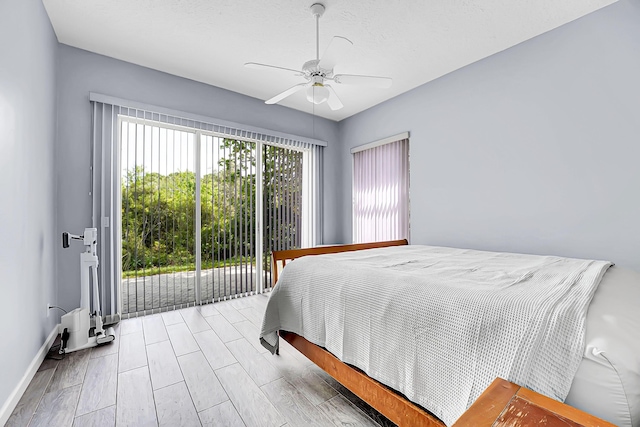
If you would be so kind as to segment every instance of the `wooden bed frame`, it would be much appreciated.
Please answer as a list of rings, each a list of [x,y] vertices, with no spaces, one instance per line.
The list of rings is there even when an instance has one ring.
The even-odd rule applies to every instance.
[[[295,333],[280,331],[280,336],[318,366],[359,397],[391,421],[400,426],[419,427],[445,427],[444,423],[421,407],[409,401],[405,397],[368,376],[356,368],[342,362],[327,350],[312,343]],[[408,245],[407,239],[392,241],[358,244],[326,246],[304,249],[297,249],[272,252],[272,283],[274,287],[277,282],[278,274],[288,261],[304,256],[352,251],[393,246]]]

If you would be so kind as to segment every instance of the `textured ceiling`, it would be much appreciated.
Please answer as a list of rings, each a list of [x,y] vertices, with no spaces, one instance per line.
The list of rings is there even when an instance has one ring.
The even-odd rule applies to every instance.
[[[260,62],[298,70],[305,61],[315,58],[315,20],[308,9],[314,0],[273,0],[267,1],[227,0],[43,0],[59,41],[72,46],[227,89],[264,100],[304,80],[289,74],[244,68],[244,62]],[[611,0],[363,0],[325,0],[326,11],[320,22],[320,50],[321,54],[334,35],[344,36],[354,43],[353,52],[335,67],[335,73],[376,75],[393,77],[391,89],[380,89],[333,85],[344,105],[343,110],[331,111],[326,103],[315,106],[314,114],[335,120],[341,120],[452,71],[557,27],[616,1]],[[307,112],[313,111],[302,90],[279,104]]]

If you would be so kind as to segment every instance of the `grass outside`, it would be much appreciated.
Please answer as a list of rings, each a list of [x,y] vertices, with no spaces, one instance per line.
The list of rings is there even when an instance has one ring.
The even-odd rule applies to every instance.
[[[136,270],[128,270],[122,272],[122,279],[126,279],[136,277],[149,276],[153,275],[179,272],[192,271],[196,270],[195,262],[181,265],[157,266],[151,266]],[[255,258],[240,257],[212,262],[211,260],[201,262],[201,270],[234,266],[246,265],[251,264],[255,267]],[[270,258],[265,260],[265,265],[269,265],[270,262]]]

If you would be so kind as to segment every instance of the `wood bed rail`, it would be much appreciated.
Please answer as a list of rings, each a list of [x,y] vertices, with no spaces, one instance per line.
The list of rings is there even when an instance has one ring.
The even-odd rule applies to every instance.
[[[444,423],[424,409],[353,367],[342,362],[327,350],[312,343],[299,335],[281,330],[279,332],[280,338],[285,340],[314,363],[352,392],[400,427],[445,427]],[[354,251],[377,248],[407,245],[408,241],[404,239],[400,240],[357,244],[322,246],[313,248],[272,251],[272,286],[277,283],[279,273],[285,266],[288,261],[304,256]]]
[[[273,251],[271,259],[272,263],[271,269],[272,287],[276,284],[278,279],[279,273],[285,266],[287,261],[295,259],[304,256],[344,252],[403,245],[408,245],[407,239],[398,240],[377,242],[367,243],[339,245],[321,246],[310,248]]]
[[[399,394],[353,367],[342,362],[327,350],[312,343],[300,336],[290,332],[280,331],[280,337],[288,342],[315,364],[372,407],[400,427],[446,427],[442,421],[418,405],[408,400],[403,396]]]

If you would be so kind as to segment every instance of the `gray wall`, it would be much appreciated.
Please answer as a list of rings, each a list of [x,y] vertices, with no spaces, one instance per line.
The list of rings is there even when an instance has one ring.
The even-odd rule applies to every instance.
[[[91,223],[91,200],[88,194],[88,171],[90,156],[90,141],[91,111],[88,96],[91,91],[173,109],[328,141],[329,145],[325,150],[325,198],[324,203],[325,217],[324,242],[337,242],[342,234],[341,223],[338,219],[340,198],[330,190],[336,187],[340,176],[338,169],[340,152],[338,148],[338,123],[314,117],[308,114],[277,105],[267,106],[263,101],[218,88],[135,65],[60,44],[59,51],[57,76],[58,84],[58,159],[56,168],[58,172],[57,189],[59,198],[58,209],[58,231],[80,232]],[[59,252],[58,260],[60,292],[60,302],[64,307],[73,308],[79,305],[79,293],[78,289],[79,271],[77,251]]]
[[[341,159],[344,176],[348,178],[352,172],[349,148],[404,131],[411,131],[411,237],[413,243],[581,257],[605,258],[640,271],[640,81],[640,0],[622,0],[599,11],[438,79],[341,122],[340,129],[343,145]],[[347,187],[343,199],[343,241],[351,241],[351,192]]]
[[[54,147],[56,126],[55,105],[55,68],[57,41],[41,2],[37,0],[3,0],[0,4],[0,273],[1,280],[0,315],[0,333],[4,348],[0,353],[0,405],[5,403],[59,318],[53,313],[49,317],[46,308],[48,303],[56,303],[55,247],[58,240],[55,225]]]

